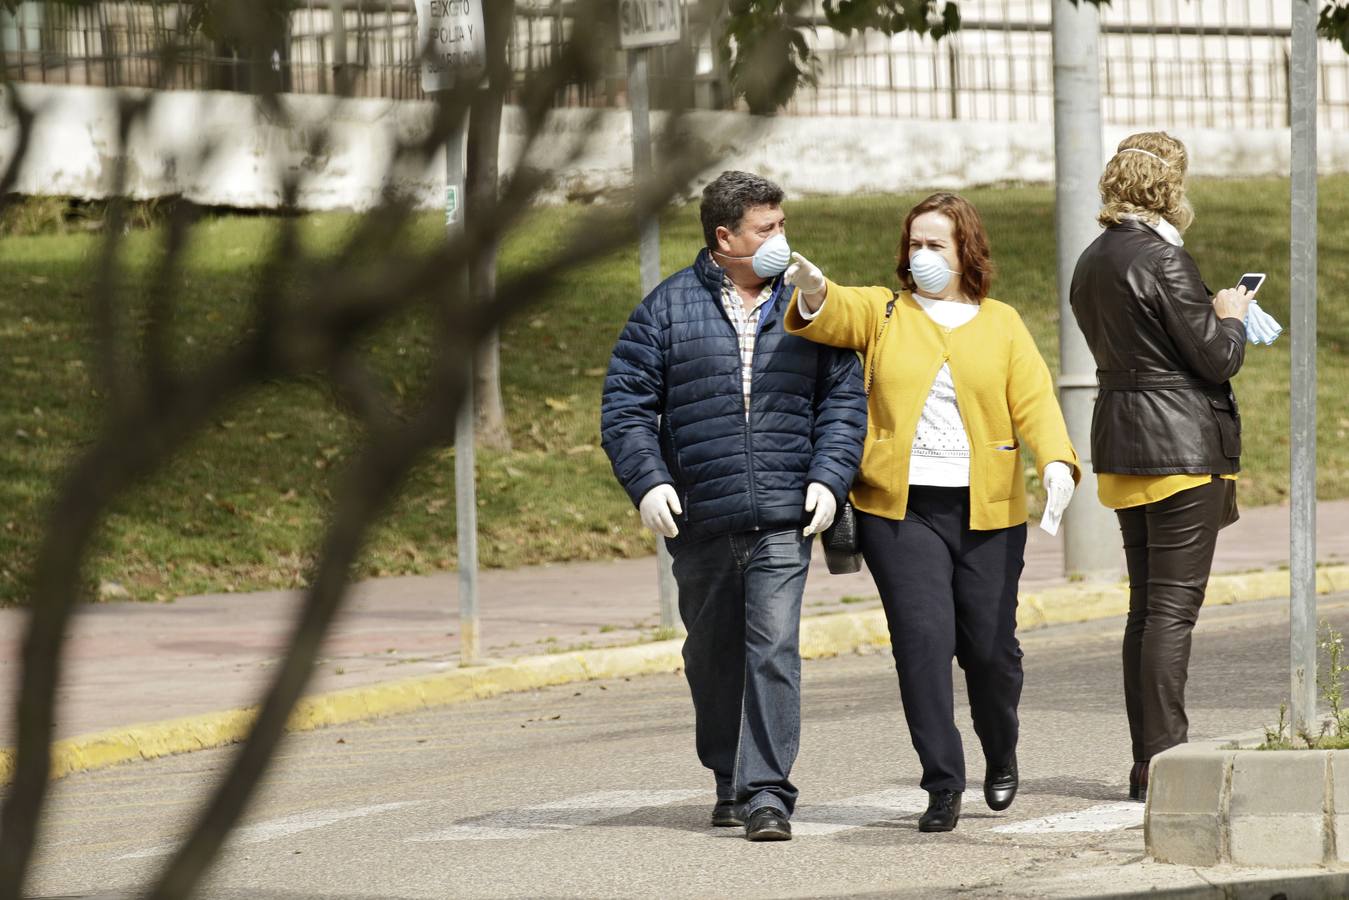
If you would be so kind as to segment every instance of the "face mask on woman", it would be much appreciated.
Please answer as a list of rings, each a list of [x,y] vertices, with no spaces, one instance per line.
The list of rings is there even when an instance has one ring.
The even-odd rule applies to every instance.
[[[744,257],[732,256],[716,251],[717,255],[728,260],[741,260],[750,259],[753,271],[762,278],[771,278],[783,273],[791,262],[791,250],[784,233],[777,233],[763,242],[752,256]]]
[[[948,286],[953,275],[958,274],[949,268],[944,258],[933,250],[924,247],[910,253],[909,268],[915,283],[920,290],[930,294],[939,294]]]

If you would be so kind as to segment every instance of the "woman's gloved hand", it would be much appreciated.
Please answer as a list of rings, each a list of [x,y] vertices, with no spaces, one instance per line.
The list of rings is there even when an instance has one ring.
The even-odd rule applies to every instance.
[[[785,283],[798,287],[804,294],[811,295],[818,294],[826,290],[826,280],[821,270],[799,253],[793,251],[792,256],[793,262],[789,265],[784,274]]]
[[[1071,500],[1075,491],[1075,483],[1072,467],[1067,463],[1060,461],[1053,461],[1044,466],[1043,481],[1047,495],[1046,503],[1040,526],[1045,531],[1052,535],[1056,534],[1063,515]]]
[[[831,491],[824,485],[820,483],[810,483],[806,489],[805,512],[813,512],[813,517],[811,521],[803,530],[803,536],[807,537],[825,531],[833,523],[837,510],[837,502]]]
[[[653,488],[642,497],[639,506],[639,512],[643,525],[656,534],[672,539],[678,535],[678,528],[673,517],[682,514],[682,508],[677,493],[671,484],[662,484]]]

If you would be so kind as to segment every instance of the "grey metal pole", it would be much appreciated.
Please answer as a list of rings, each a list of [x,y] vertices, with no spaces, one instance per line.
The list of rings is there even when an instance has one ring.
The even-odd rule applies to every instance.
[[[468,367],[466,391],[456,424],[455,451],[456,513],[458,556],[460,621],[460,665],[475,665],[480,658],[480,642],[477,585],[477,533],[475,463],[475,424],[473,388],[474,375],[472,358],[465,363]],[[465,184],[464,129],[462,123],[450,133],[446,143],[446,232],[452,237],[463,228]],[[465,268],[457,277],[455,289],[467,297],[468,275]]]
[[[1317,140],[1317,18],[1319,5],[1306,0],[1294,0],[1293,6],[1291,76],[1291,244],[1290,277],[1291,400],[1290,433],[1291,490],[1290,529],[1291,719],[1294,729],[1310,728],[1316,718],[1317,615],[1316,610],[1316,410]]]
[[[1091,3],[1053,0],[1054,113],[1055,117],[1057,283],[1059,295],[1060,401],[1073,445],[1081,458],[1083,473],[1076,497],[1064,515],[1064,566],[1067,577],[1114,581],[1119,577],[1122,542],[1114,515],[1096,501],[1096,482],[1090,459],[1090,427],[1096,391],[1095,363],[1069,306],[1069,286],[1078,257],[1099,232],[1096,217],[1099,206],[1097,183],[1101,172],[1102,150],[1098,47],[1099,21],[1097,8]]]
[[[648,182],[652,169],[651,137],[649,112],[648,51],[645,47],[628,51],[628,93],[632,116],[632,132],[634,183],[639,187]],[[660,243],[658,218],[653,215],[639,221],[639,262],[640,282],[643,298],[660,283]],[[678,628],[679,619],[677,613],[678,593],[672,570],[672,560],[663,538],[657,537],[658,576],[660,623],[662,629]]]

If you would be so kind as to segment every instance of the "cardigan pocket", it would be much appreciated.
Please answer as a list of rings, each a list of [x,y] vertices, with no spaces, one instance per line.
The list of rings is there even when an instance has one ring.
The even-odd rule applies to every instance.
[[[890,430],[868,428],[857,479],[866,484],[890,494],[894,493],[897,474],[896,443],[893,438],[893,434]]]
[[[982,493],[986,501],[992,503],[1005,502],[1015,495],[1016,478],[1020,477],[1019,443],[1014,437],[1001,440],[988,442],[984,445],[983,460],[981,467],[982,479]]]

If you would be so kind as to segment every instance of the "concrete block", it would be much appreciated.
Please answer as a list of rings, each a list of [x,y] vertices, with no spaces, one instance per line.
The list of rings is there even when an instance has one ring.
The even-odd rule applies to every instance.
[[[1336,857],[1339,862],[1349,862],[1349,751],[1336,751],[1331,754],[1332,779],[1333,787],[1332,798],[1334,815],[1332,821],[1335,834]]]
[[[1324,859],[1326,839],[1324,815],[1319,811],[1300,815],[1258,815],[1232,816],[1229,825],[1229,841],[1231,861],[1234,865],[1282,867],[1320,865]]]
[[[1181,745],[1158,755],[1153,761],[1149,779],[1149,814],[1199,814],[1220,816],[1223,791],[1226,783],[1228,770],[1235,751],[1220,749],[1213,743]]]
[[[1158,862],[1196,866],[1213,866],[1222,862],[1222,819],[1216,814],[1159,813],[1150,810],[1145,820],[1145,844],[1147,855]]]
[[[1324,813],[1327,769],[1330,751],[1245,751],[1235,755],[1233,763],[1230,814],[1233,821],[1240,817],[1282,815],[1314,815],[1319,818]]]

